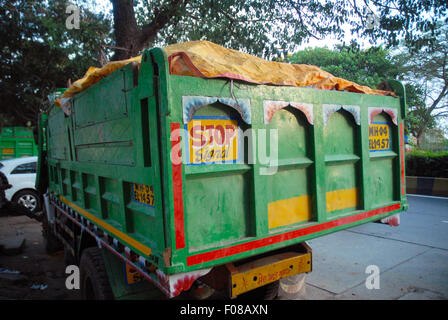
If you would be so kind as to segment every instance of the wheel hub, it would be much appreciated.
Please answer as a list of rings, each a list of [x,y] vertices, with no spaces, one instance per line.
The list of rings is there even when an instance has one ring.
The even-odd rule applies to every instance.
[[[24,195],[18,199],[18,203],[22,205],[26,208],[32,211],[33,210],[35,209],[37,204],[37,200],[34,196],[30,195]]]

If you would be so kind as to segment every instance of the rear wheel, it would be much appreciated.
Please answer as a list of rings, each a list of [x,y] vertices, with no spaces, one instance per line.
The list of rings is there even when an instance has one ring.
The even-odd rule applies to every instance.
[[[81,283],[81,298],[87,300],[112,300],[114,297],[109,281],[102,253],[100,248],[92,247],[86,249],[83,251],[80,263]]]

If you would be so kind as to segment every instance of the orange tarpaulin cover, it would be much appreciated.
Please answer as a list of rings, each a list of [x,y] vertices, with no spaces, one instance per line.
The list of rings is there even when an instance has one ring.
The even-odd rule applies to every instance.
[[[372,89],[341,78],[336,77],[318,67],[304,64],[293,64],[268,61],[236,50],[225,48],[208,41],[193,41],[168,46],[163,48],[168,55],[170,74],[185,76],[192,76],[206,78],[231,78],[257,84],[270,84],[286,86],[311,87],[319,89],[337,90],[378,95],[393,95],[393,92]],[[110,62],[101,68],[90,67],[83,78],[76,81],[65,91],[61,98],[69,98],[100,80],[114,71],[134,61],[140,64],[141,56],[130,59]],[[59,106],[61,101],[56,102]]]

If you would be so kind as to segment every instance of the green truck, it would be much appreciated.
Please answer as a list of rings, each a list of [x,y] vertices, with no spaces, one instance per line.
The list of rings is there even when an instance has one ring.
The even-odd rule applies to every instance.
[[[266,299],[273,296],[280,279],[312,270],[311,250],[304,241],[358,225],[391,217],[407,209],[405,190],[403,120],[406,115],[404,87],[397,81],[388,82],[397,96],[383,96],[299,87],[262,85],[220,78],[208,79],[170,74],[168,56],[162,48],[144,51],[140,65],[129,63],[73,97],[68,108],[53,107],[41,117],[39,129],[39,171],[36,184],[45,197],[44,230],[49,251],[64,248],[67,263],[80,265],[82,297],[87,298],[123,299],[154,298],[161,294],[172,298],[208,287],[229,297],[251,295]]]
[[[22,127],[16,126],[14,127],[3,127],[1,132],[0,139],[0,160],[24,157],[37,155],[37,147],[35,143],[33,133],[33,129],[28,127]]]

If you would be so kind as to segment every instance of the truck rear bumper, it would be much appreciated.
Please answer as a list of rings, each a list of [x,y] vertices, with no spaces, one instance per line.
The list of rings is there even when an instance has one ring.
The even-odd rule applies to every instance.
[[[312,269],[312,250],[305,242],[300,244],[288,247],[278,250],[246,259],[241,260],[213,268],[211,272],[204,276],[200,280],[215,289],[221,291],[228,296],[233,297],[269,284],[284,278],[311,271]]]

